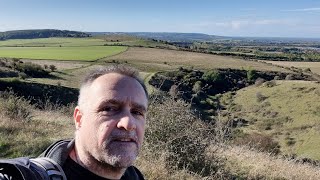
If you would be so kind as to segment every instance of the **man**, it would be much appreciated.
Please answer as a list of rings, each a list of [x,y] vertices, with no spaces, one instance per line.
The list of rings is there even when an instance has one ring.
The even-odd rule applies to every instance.
[[[122,66],[111,66],[106,68],[96,70],[90,73],[84,80],[81,86],[78,102],[78,106],[75,108],[73,117],[75,124],[75,136],[74,140],[68,141],[65,140],[59,141],[49,147],[41,156],[50,158],[61,166],[68,180],[95,179],[144,179],[139,170],[132,166],[140,150],[144,136],[148,99],[148,95],[145,87],[143,83],[138,77],[136,71],[130,68]],[[25,166],[28,162],[24,158],[18,164]],[[38,169],[29,167],[30,170]]]

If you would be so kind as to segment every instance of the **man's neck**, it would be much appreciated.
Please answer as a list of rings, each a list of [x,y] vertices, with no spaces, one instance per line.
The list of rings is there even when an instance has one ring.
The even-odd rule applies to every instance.
[[[81,156],[81,152],[78,152],[75,146],[74,148],[70,153],[69,155],[71,159],[83,167],[95,174],[102,177],[109,179],[120,179],[124,173],[126,169],[127,168],[116,168],[106,164],[103,164],[93,159],[90,159],[90,157],[86,158],[83,158],[86,156]]]

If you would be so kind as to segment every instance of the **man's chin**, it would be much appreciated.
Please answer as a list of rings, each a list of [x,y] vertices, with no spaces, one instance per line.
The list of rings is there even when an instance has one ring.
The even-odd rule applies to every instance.
[[[111,157],[109,157],[107,158],[108,164],[115,168],[126,168],[133,165],[135,161],[137,156],[120,155],[115,155]]]

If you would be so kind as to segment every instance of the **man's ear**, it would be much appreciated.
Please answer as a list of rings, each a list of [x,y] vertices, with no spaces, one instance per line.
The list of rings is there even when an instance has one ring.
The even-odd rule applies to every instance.
[[[76,106],[74,112],[73,116],[75,124],[77,130],[80,129],[80,128],[82,124],[82,113],[79,106]]]

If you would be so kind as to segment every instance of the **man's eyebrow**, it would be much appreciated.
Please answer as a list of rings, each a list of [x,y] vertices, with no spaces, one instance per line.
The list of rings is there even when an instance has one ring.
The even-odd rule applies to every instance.
[[[99,107],[101,107],[107,105],[107,104],[120,105],[125,103],[124,101],[113,99],[110,99],[106,100],[102,101],[102,102]],[[134,108],[141,110],[145,112],[147,111],[147,108],[144,106],[138,103],[132,102],[131,101],[131,106]]]
[[[140,104],[136,103],[132,102],[134,103],[131,103],[134,108],[141,110],[145,112],[147,111],[146,107]]]

